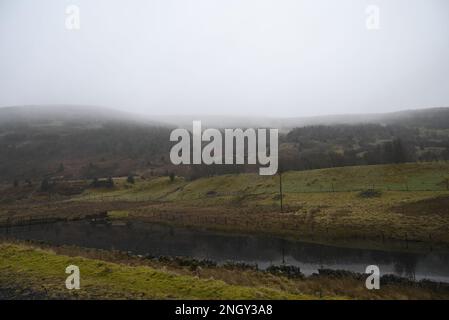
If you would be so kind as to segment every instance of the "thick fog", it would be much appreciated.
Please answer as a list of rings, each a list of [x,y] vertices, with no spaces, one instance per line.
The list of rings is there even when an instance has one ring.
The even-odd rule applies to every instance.
[[[55,104],[97,105],[153,114],[216,114],[290,117],[329,114],[385,112],[406,109],[449,105],[449,0],[156,0],[0,0],[0,106]]]

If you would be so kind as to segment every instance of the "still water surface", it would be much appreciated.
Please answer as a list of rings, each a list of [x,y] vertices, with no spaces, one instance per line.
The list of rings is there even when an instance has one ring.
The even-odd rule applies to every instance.
[[[367,265],[379,265],[382,274],[390,273],[419,280],[424,278],[437,281],[449,282],[449,253],[435,252],[422,253],[400,252],[345,248],[291,241],[262,235],[239,235],[218,233],[211,231],[175,227],[139,222],[132,222],[126,226],[96,225],[86,221],[62,222],[51,224],[15,227],[8,230],[8,236],[23,240],[41,240],[51,244],[60,245],[73,245],[92,248],[121,250],[143,255],[183,256],[201,259],[208,259],[221,263],[228,261],[241,262],[256,264],[263,269],[273,264],[278,265],[284,263],[300,267],[302,272],[307,275],[316,272],[320,268],[324,268],[364,272]],[[0,230],[0,234],[5,234],[6,230]]]

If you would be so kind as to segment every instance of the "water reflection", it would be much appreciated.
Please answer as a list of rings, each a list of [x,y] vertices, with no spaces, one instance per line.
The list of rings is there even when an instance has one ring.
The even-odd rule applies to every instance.
[[[449,282],[449,254],[433,252],[427,253],[388,252],[384,251],[343,248],[285,240],[261,235],[240,235],[220,234],[209,231],[184,228],[178,228],[147,223],[135,222],[127,226],[94,225],[86,221],[62,222],[53,224],[18,227],[8,230],[9,235],[18,239],[40,240],[57,245],[65,244],[104,249],[114,249],[130,251],[136,254],[143,254],[173,256],[186,256],[201,259],[209,259],[222,263],[226,261],[235,261],[256,264],[261,268],[265,268],[272,264],[280,264],[284,263],[300,267],[303,273],[308,275],[323,267],[328,268],[364,272],[367,265],[375,264],[380,267],[382,274],[390,273],[411,278]]]

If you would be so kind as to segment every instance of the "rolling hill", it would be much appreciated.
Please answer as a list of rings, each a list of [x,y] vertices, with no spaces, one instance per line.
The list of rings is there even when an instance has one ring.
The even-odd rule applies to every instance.
[[[186,125],[190,117],[174,117],[166,118],[145,116],[106,108],[83,106],[25,106],[0,108],[0,181],[10,183],[14,180],[39,180],[45,177],[86,178],[131,175],[166,175],[168,171],[191,178],[233,172],[246,172],[254,170],[249,167],[224,168],[217,166],[175,167],[170,164],[169,151],[172,144],[169,140],[169,134],[174,127]],[[253,127],[276,126],[281,129],[280,144],[280,157],[283,170],[302,170],[332,167],[417,161],[432,161],[449,159],[449,107],[422,110],[406,111],[389,114],[318,117],[312,118],[273,119],[256,118],[249,119],[218,117],[204,117],[207,126],[214,124],[231,127],[244,127],[246,122]]]

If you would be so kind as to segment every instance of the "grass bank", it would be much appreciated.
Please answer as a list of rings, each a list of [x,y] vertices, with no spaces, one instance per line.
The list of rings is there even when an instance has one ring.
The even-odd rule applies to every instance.
[[[231,285],[219,280],[209,279],[202,279],[189,275],[183,275],[172,272],[141,265],[133,266],[87,258],[58,255],[51,251],[28,246],[2,243],[0,247],[0,280],[2,291],[6,291],[8,287],[17,292],[18,298],[23,295],[53,298],[99,299],[301,299],[310,298],[305,295],[293,294],[265,287],[249,287],[238,285]],[[65,268],[70,265],[75,265],[80,268],[81,276],[81,289],[69,291],[65,287]]]
[[[381,280],[381,290],[366,290],[363,277],[345,273],[323,274],[306,277],[289,277],[241,267],[196,266],[181,264],[175,260],[169,261],[150,260],[129,255],[125,253],[73,247],[53,247],[41,245],[18,243],[0,243],[0,294],[1,298],[80,299],[449,299],[449,286],[432,283],[406,281],[401,279]],[[68,291],[65,287],[65,268],[72,263],[81,268],[81,290]]]

